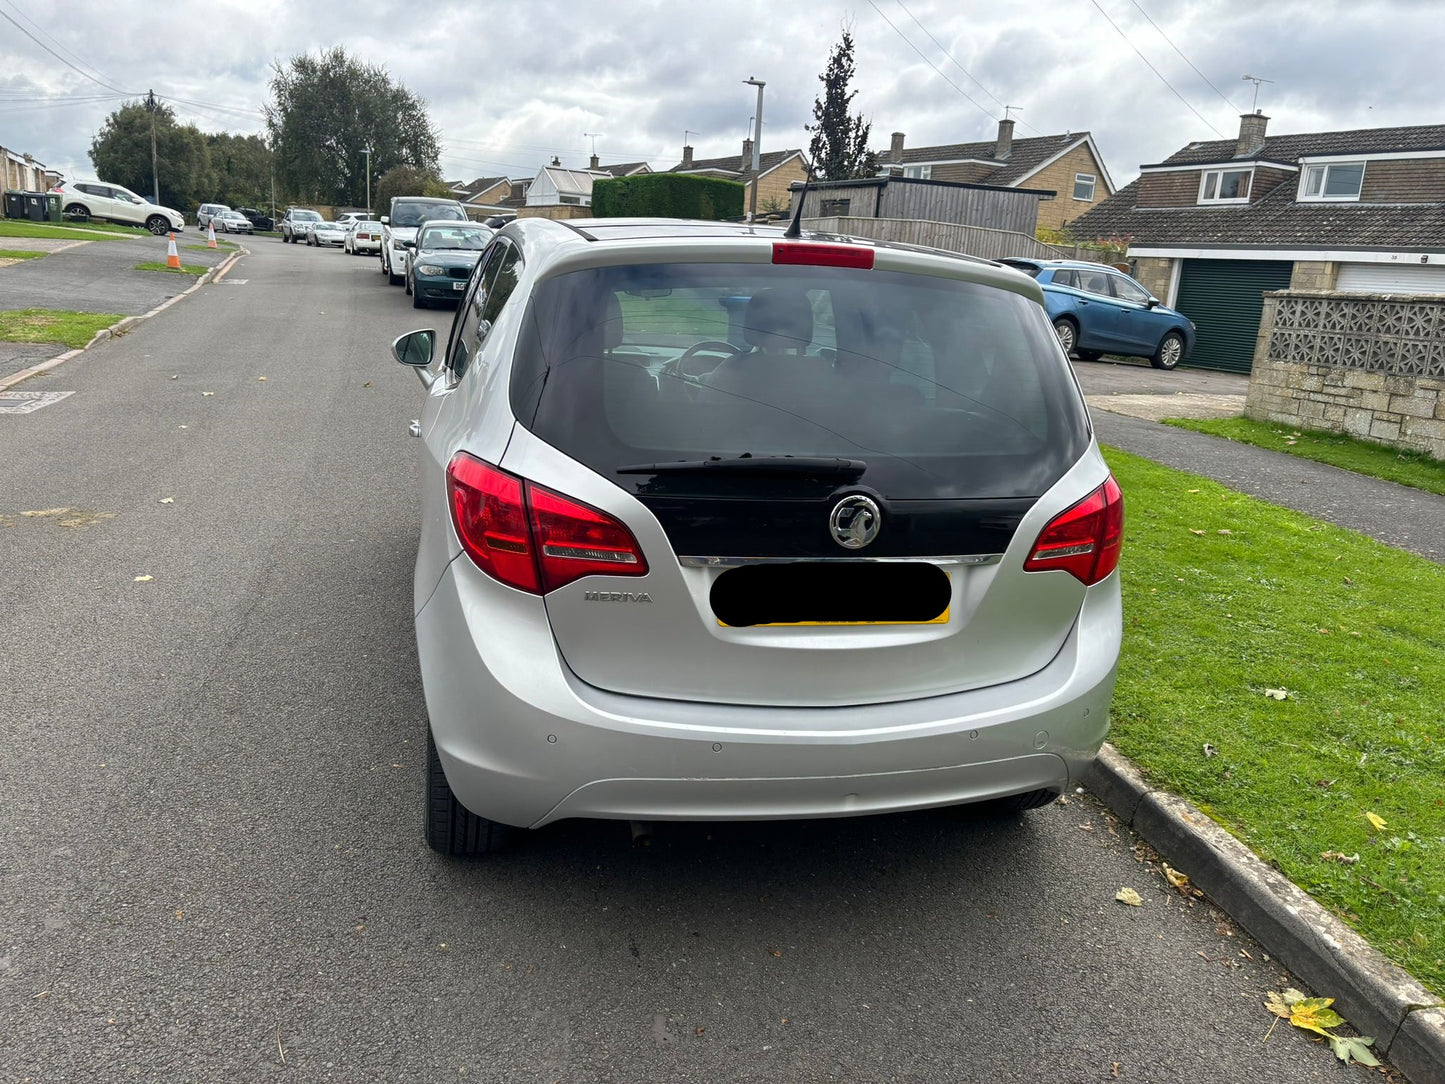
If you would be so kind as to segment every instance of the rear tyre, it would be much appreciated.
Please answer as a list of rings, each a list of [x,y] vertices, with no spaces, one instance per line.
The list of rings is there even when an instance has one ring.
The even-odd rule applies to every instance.
[[[1053,327],[1060,344],[1066,356],[1071,355],[1074,351],[1077,343],[1078,329],[1072,320],[1062,317],[1054,321]]]
[[[80,222],[89,221],[90,215],[88,208],[83,205],[76,203],[64,207],[64,215]]]
[[[1081,360],[1090,361],[1097,361],[1102,356],[1102,352],[1091,350],[1076,350],[1075,352]]]
[[[404,277],[395,273],[393,267],[389,265],[387,269],[388,281],[389,285],[394,286],[403,285]]]
[[[162,216],[158,215],[152,215],[146,221],[146,227],[151,234],[158,236],[166,235],[171,228],[169,221]]]
[[[1017,816],[1031,810],[1042,808],[1051,804],[1060,796],[1061,791],[1053,789],[1042,789],[982,803],[984,812],[1002,816]]]
[[[428,846],[439,854],[450,856],[472,856],[496,851],[506,845],[517,829],[475,815],[458,802],[447,781],[428,725],[427,735],[426,838]]]
[[[1183,338],[1178,332],[1170,331],[1164,336],[1151,360],[1151,365],[1156,368],[1164,370],[1174,370],[1182,360],[1184,348]]]

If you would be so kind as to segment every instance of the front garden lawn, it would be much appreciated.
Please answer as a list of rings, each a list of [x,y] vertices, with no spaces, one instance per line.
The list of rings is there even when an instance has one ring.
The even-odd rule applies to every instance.
[[[1445,993],[1445,622],[1445,567],[1191,475],[1110,449],[1105,452],[1125,495],[1126,521],[1122,568],[1126,626],[1110,739],[1157,784],[1199,805],[1437,993]]]

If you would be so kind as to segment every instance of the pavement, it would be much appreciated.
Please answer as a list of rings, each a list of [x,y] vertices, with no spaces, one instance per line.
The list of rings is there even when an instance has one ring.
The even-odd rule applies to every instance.
[[[0,616],[0,1003],[0,1060],[5,1080],[666,1081],[1330,1081],[1346,1074],[1327,1049],[1289,1028],[1270,1029],[1264,992],[1302,983],[1214,905],[1170,890],[1145,843],[1085,794],[1014,821],[962,810],[811,822],[671,825],[641,851],[618,823],[560,822],[512,852],[466,863],[434,856],[421,841],[425,714],[411,626],[411,570],[417,542],[417,443],[405,434],[424,392],[388,355],[389,339],[416,326],[448,327],[448,313],[414,313],[401,290],[385,286],[376,261],[259,238],[224,280],[21,387],[72,394],[30,413],[0,417],[0,530],[11,571]],[[1138,909],[1114,901],[1123,885],[1143,895]]]
[[[118,240],[81,241],[0,237],[0,248],[49,252],[44,258],[27,260],[0,267],[0,305],[9,310],[40,308],[133,316],[145,313],[194,284],[193,276],[134,270],[137,263],[166,260],[168,238],[140,234]],[[60,344],[19,344],[0,342],[0,378],[65,352],[69,348]],[[190,251],[185,246],[205,243],[205,236],[190,230],[175,236],[183,264],[215,267],[230,253],[226,249]]]

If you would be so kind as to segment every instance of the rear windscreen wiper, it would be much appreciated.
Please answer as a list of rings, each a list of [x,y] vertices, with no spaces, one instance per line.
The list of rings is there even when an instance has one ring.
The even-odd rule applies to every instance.
[[[764,473],[821,476],[858,477],[867,469],[867,463],[861,460],[829,457],[789,456],[755,456],[745,454],[734,458],[711,457],[705,460],[686,460],[628,465],[617,468],[616,474],[703,474]]]

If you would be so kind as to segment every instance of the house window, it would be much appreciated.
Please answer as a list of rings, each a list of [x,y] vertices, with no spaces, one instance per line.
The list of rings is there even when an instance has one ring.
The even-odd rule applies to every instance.
[[[850,199],[826,199],[821,201],[820,213],[822,217],[848,217],[850,212]]]
[[[572,205],[580,205],[582,201],[581,201],[580,197],[568,195],[559,195],[559,201],[561,204]]]
[[[1304,169],[1299,197],[1302,200],[1359,200],[1365,166],[1363,162],[1309,166]]]
[[[904,174],[905,178],[926,179],[931,179],[931,163],[919,166],[913,166],[905,167]]]
[[[1074,180],[1073,199],[1088,202],[1092,202],[1094,198],[1096,179],[1095,175],[1083,173],[1076,173]]]
[[[1206,170],[1202,176],[1199,203],[1240,202],[1248,202],[1252,169],[1232,170]]]

